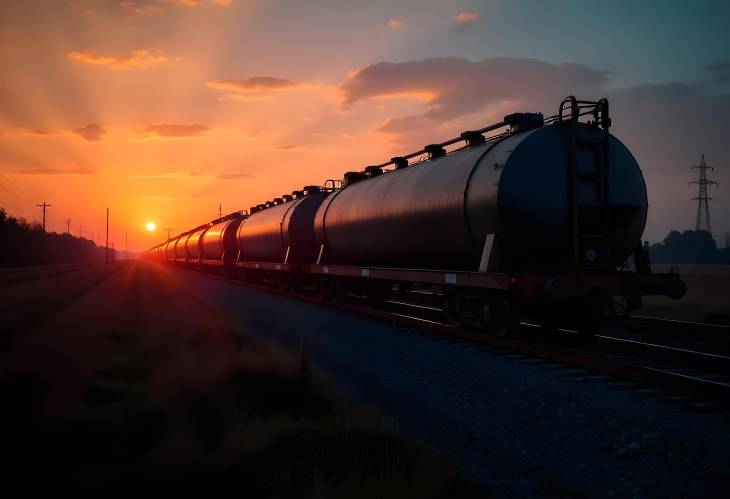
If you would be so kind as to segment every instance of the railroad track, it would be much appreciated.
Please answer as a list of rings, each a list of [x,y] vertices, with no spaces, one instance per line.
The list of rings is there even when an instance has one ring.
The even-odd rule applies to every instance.
[[[436,337],[469,345],[497,349],[521,362],[531,361],[536,365],[559,364],[576,368],[576,375],[589,381],[602,381],[610,385],[625,386],[647,396],[652,396],[683,405],[692,410],[724,412],[730,409],[730,356],[704,351],[624,338],[608,334],[586,337],[569,330],[559,330],[546,333],[541,326],[523,321],[516,337],[502,337],[479,330],[460,328],[445,323],[443,312],[438,307],[395,300],[389,300],[383,308],[376,308],[355,297],[349,301],[334,303],[311,294],[286,292],[273,287],[212,275],[216,278],[236,284],[335,308],[369,318],[397,324],[412,333]]]
[[[656,392],[657,396],[667,397],[671,394],[680,394],[685,398],[677,398],[676,402],[684,402],[694,409],[713,410],[730,410],[730,356],[704,351],[624,338],[607,334],[586,337],[569,330],[545,331],[541,326],[524,321],[516,337],[504,338],[478,331],[456,328],[436,319],[438,311],[436,307],[413,307],[417,311],[427,309],[431,317],[419,317],[419,313],[409,314],[404,311],[393,312],[398,320],[411,319],[421,322],[424,329],[467,339],[476,343],[489,345],[563,364],[570,365],[662,390],[668,393]],[[397,302],[400,307],[409,307],[409,303]]]
[[[700,339],[711,342],[730,342],[730,325],[713,324],[669,319],[638,315],[628,315],[630,316],[615,319],[609,322],[615,325],[630,328],[633,330],[644,331],[680,338],[687,338]]]

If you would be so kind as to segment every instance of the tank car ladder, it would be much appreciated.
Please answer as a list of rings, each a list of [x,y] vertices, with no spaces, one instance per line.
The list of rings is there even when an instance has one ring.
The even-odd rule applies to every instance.
[[[557,121],[568,124],[569,153],[568,183],[569,205],[571,216],[573,266],[577,269],[588,269],[605,268],[611,265],[611,225],[608,170],[609,134],[610,122],[608,102],[605,98],[597,102],[576,100],[574,96],[569,96],[561,103]],[[578,128],[579,117],[587,115],[593,116],[589,130]]]

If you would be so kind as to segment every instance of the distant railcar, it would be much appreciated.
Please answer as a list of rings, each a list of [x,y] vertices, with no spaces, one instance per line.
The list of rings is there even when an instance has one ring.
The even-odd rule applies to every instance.
[[[279,199],[273,206],[259,210],[254,208],[244,224],[239,226],[237,237],[240,252],[239,260],[253,262],[294,263],[299,264],[312,262],[316,260],[319,246],[314,235],[314,217],[322,201],[331,193],[323,191],[318,186],[308,186],[296,194],[296,198],[290,195]]]

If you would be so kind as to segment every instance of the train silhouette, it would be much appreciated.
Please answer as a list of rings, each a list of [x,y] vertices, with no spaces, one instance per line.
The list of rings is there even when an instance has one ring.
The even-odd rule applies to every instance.
[[[647,191],[640,167],[626,146],[610,133],[609,101],[581,101],[571,96],[562,101],[557,114],[546,119],[539,113],[517,113],[506,116],[503,121],[403,156],[344,175],[344,180],[329,180],[322,186],[310,186],[189,230],[147,251],[146,257],[291,290],[309,290],[333,301],[353,293],[378,303],[395,297],[441,303],[451,321],[461,326],[485,327],[502,336],[514,330],[523,316],[531,316],[549,327],[566,327],[589,334],[600,330],[604,317],[640,308],[642,296],[658,294],[680,299],[686,290],[677,273],[652,273],[648,255],[641,241],[648,209]]]

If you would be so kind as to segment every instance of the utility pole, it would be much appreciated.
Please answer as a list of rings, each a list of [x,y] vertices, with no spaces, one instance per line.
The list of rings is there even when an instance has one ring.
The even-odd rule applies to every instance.
[[[67,232],[70,236],[70,225],[71,221],[72,221],[70,217],[67,217],[66,221],[67,225]]]
[[[80,225],[79,228],[79,237],[82,238],[83,236],[83,225]]]
[[[51,207],[51,204],[47,204],[44,200],[42,203],[43,204],[39,204],[35,205],[42,208],[42,224],[43,232],[46,232],[46,208]]]
[[[106,211],[106,229],[105,250],[105,263],[109,263],[109,254],[108,237],[109,215],[109,208],[107,208]]]
[[[170,238],[170,233],[172,229],[170,228],[164,228],[163,230],[167,231],[167,239],[169,242]]]
[[[222,218],[222,204],[219,204],[219,219]]]
[[[699,191],[698,196],[692,199],[692,201],[698,201],[695,231],[704,230],[711,233],[711,224],[709,208],[709,201],[713,199],[708,196],[708,186],[718,183],[707,179],[707,170],[715,170],[706,164],[704,154],[702,154],[700,164],[692,166],[689,169],[698,169],[699,173],[699,179],[689,183],[692,184],[698,184]]]

